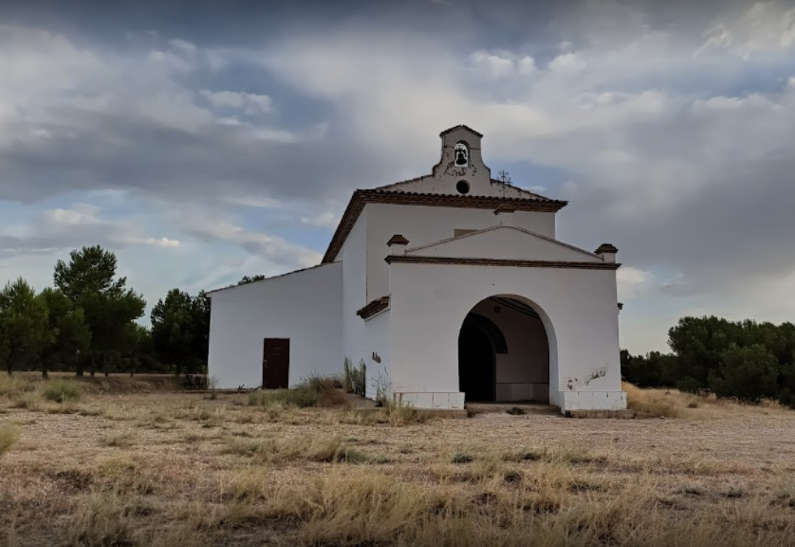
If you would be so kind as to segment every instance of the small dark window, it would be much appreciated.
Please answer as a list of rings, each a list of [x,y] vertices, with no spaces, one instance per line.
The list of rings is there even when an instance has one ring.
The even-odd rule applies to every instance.
[[[470,187],[468,182],[464,180],[461,180],[457,182],[456,187],[457,191],[462,194],[466,194],[470,191]]]

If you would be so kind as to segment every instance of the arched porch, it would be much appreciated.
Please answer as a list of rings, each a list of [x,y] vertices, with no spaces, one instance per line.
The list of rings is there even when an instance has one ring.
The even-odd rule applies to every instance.
[[[544,324],[549,322],[542,310],[528,299],[514,295],[495,295],[481,300],[472,307],[462,322],[458,337],[458,360],[459,390],[465,392],[465,401],[524,401],[549,402],[550,380],[550,371],[557,369],[552,365],[555,358],[554,346],[548,333],[552,329]]]

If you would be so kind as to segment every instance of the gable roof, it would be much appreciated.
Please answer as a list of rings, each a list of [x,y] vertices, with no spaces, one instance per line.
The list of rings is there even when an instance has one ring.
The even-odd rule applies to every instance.
[[[439,136],[442,137],[447,134],[458,129],[465,129],[481,138],[484,136],[479,132],[464,124],[459,124],[449,128],[441,132]]]
[[[597,263],[604,263],[603,258],[591,252],[544,235],[520,227],[507,225],[497,225],[469,232],[415,247],[410,247],[405,250],[405,256],[431,256],[460,258],[465,257],[485,259],[514,259],[570,261],[581,261]],[[479,239],[486,241],[488,250],[474,257],[466,247],[469,242],[474,242]],[[517,255],[516,246],[517,242],[526,254],[525,256]],[[506,253],[500,247],[500,243],[509,243],[510,250]]]
[[[551,199],[528,192],[529,196],[520,198],[512,197],[484,196],[410,192],[387,190],[383,187],[366,190],[360,189],[354,192],[336,229],[322,260],[322,263],[332,262],[336,257],[357,219],[367,203],[384,203],[406,205],[491,209],[496,209],[501,206],[509,206],[512,210],[555,212],[567,205],[566,201]]]
[[[404,187],[413,185],[421,182],[425,179],[433,179],[433,175],[424,175],[409,179],[376,187],[372,190],[404,192],[415,192],[411,190],[405,190]],[[537,193],[536,193],[500,180],[491,178],[489,182],[494,185],[510,190],[522,197],[533,199],[539,199],[544,200],[557,201]]]

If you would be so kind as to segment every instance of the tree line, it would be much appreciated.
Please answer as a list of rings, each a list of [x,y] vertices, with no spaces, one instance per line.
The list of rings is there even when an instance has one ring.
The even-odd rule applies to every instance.
[[[640,387],[672,387],[691,392],[711,392],[721,397],[730,397],[749,402],[757,402],[764,398],[779,400],[783,404],[795,407],[795,325],[788,322],[777,325],[768,322],[742,321],[731,321],[713,316],[685,317],[669,330],[670,353],[652,352],[642,355],[632,355],[626,350],[621,351],[622,374],[624,379]]]
[[[58,260],[54,268],[53,285],[38,292],[23,278],[7,283],[0,293],[0,363],[10,375],[14,370],[41,370],[43,377],[51,370],[73,371],[80,377],[87,371],[93,376],[97,372],[148,372],[205,373],[209,332],[210,300],[203,291],[194,296],[177,288],[171,290],[155,304],[150,314],[151,328],[146,328],[136,322],[144,313],[146,303],[143,296],[127,285],[127,278],[117,276],[117,258],[113,253],[97,245],[72,251],[68,261]]]

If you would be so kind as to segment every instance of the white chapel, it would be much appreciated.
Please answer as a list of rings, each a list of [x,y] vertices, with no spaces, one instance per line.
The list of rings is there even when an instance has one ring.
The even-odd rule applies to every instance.
[[[626,397],[621,389],[616,282],[616,247],[603,243],[592,253],[556,239],[556,213],[568,203],[538,195],[492,177],[481,156],[481,134],[462,124],[441,132],[441,159],[427,176],[354,192],[319,265],[259,281],[212,291],[208,373],[219,388],[290,387],[311,376],[342,376],[344,362],[365,367],[367,397],[381,396],[420,408],[460,409],[472,401],[535,401],[548,403],[565,412],[583,410],[617,410],[626,408]]]

